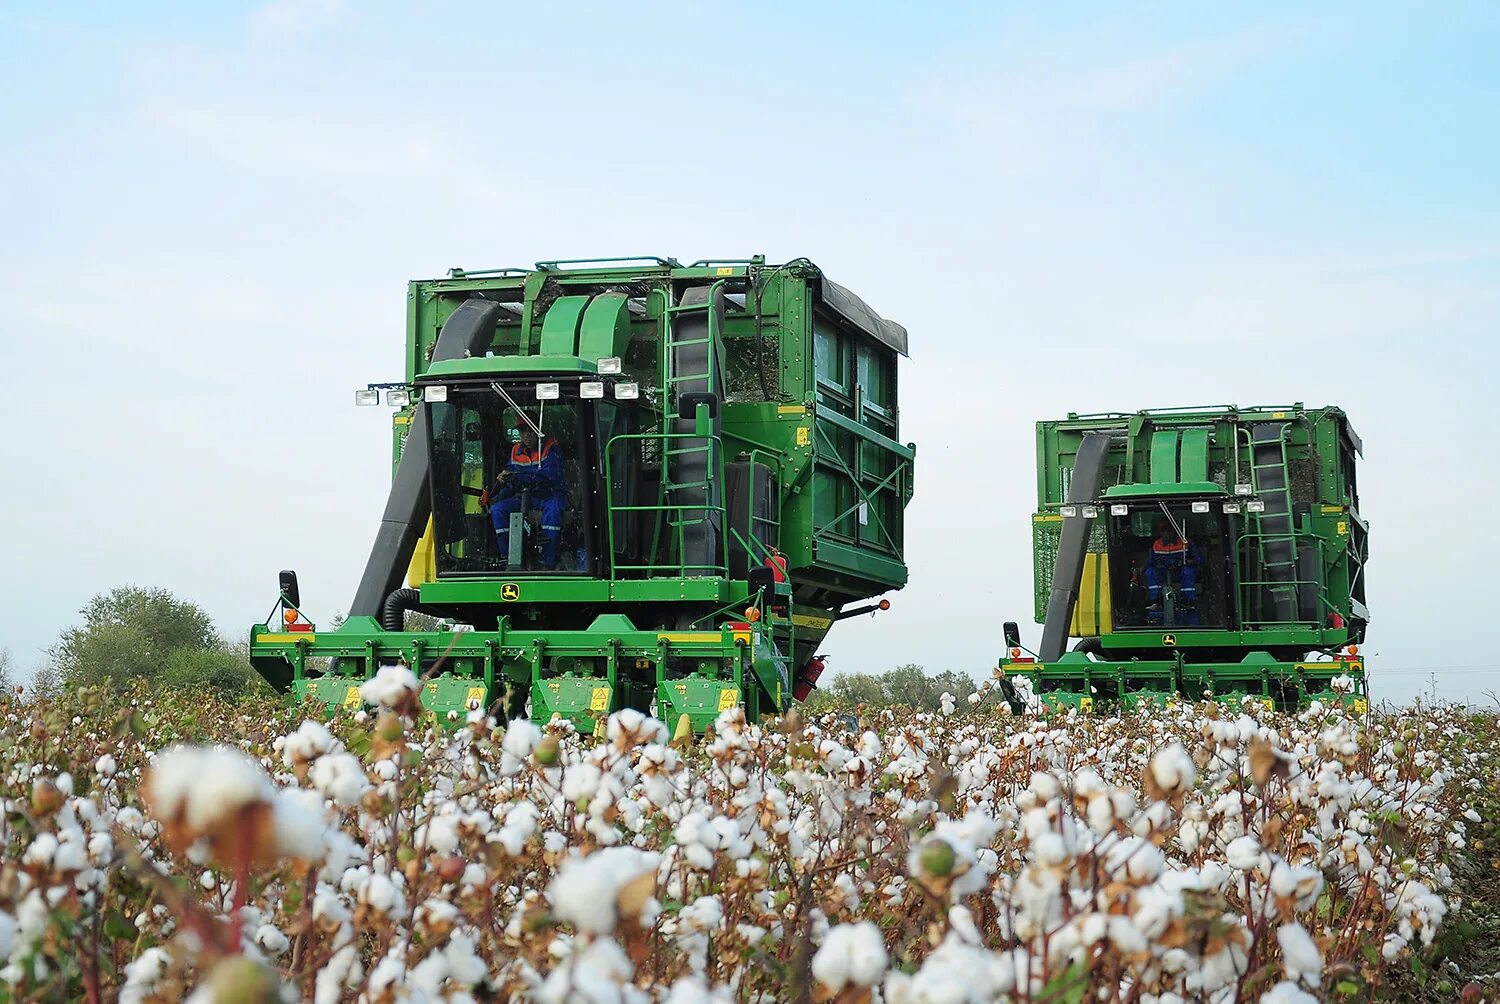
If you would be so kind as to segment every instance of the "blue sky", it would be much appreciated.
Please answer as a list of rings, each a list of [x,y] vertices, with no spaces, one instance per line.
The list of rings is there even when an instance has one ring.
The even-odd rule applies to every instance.
[[[1500,683],[1487,629],[1498,600],[1486,505],[1498,487],[1488,443],[1500,313],[1499,8],[1488,4],[1162,5],[1145,15],[1112,5],[567,5],[402,7],[319,0],[126,8],[0,3],[0,325],[11,405],[0,519],[11,539],[0,640],[27,667],[92,594],[125,581],[165,585],[204,604],[229,635],[264,615],[277,568],[297,566],[309,605],[330,614],[347,603],[384,498],[385,413],[351,408],[351,387],[399,375],[405,279],[445,271],[587,255],[808,256],[911,331],[913,355],[902,371],[903,436],[919,443],[918,493],[909,514],[911,584],[887,615],[842,625],[829,642],[835,669],[882,669],[901,661],[984,673],[998,651],[997,622],[1029,613],[1033,422],[1066,412],[1209,403],[1305,402],[1346,407],[1368,446],[1361,486],[1372,529],[1372,665],[1376,694],[1402,700],[1436,683],[1441,696],[1476,699]]]

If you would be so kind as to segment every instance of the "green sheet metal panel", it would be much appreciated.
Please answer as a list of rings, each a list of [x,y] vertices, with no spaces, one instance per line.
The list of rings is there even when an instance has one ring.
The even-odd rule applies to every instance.
[[[558,298],[548,309],[542,323],[540,351],[544,355],[577,355],[578,335],[581,320],[590,300],[588,296],[566,296]]]
[[[1183,483],[1206,482],[1210,480],[1208,470],[1208,454],[1210,430],[1203,428],[1183,429],[1180,440],[1178,480]]]
[[[1152,484],[1171,484],[1178,481],[1177,460],[1179,436],[1177,432],[1170,430],[1158,430],[1153,433],[1150,448],[1150,480]]]

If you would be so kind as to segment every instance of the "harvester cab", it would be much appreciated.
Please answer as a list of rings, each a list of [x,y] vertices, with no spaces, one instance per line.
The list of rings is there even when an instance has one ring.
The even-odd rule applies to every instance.
[[[906,353],[906,333],[804,259],[770,267],[760,258],[723,262],[655,258],[541,263],[534,268],[454,273],[409,287],[406,380],[361,389],[356,403],[394,403],[394,473],[387,506],[346,621],[322,632],[298,613],[298,631],[272,617],[252,630],[251,661],[277,688],[334,705],[358,700],[357,685],[387,662],[405,662],[424,679],[422,700],[446,722],[480,706],[546,720],[557,714],[588,730],[622,707],[654,712],[672,727],[701,731],[728,707],[743,706],[750,718],[784,710],[837,618],[885,606],[857,606],[906,583],[902,516],[913,489],[914,447],[898,441],[897,359]]]
[[[1287,708],[1318,700],[1362,706],[1367,702],[1363,664],[1357,655],[1370,617],[1363,598],[1368,528],[1359,514],[1355,467],[1362,446],[1343,412],[1336,408],[1308,409],[1299,404],[1288,407],[1160,410],[1127,415],[1078,415],[1038,425],[1038,511],[1033,517],[1038,622],[1045,626],[1037,652],[1023,654],[1018,632],[1007,630],[1007,654],[999,662],[1013,707],[1115,707],[1209,697],[1231,704],[1251,699]]]

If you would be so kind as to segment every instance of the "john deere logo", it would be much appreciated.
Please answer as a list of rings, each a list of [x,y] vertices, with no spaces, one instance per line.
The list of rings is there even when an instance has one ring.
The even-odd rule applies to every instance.
[[[516,583],[508,582],[502,584],[500,588],[500,598],[504,601],[516,601],[520,599],[521,593],[520,586]]]
[[[1165,646],[1175,646],[1176,642],[1175,635],[1170,633],[1162,635],[1162,644]]]

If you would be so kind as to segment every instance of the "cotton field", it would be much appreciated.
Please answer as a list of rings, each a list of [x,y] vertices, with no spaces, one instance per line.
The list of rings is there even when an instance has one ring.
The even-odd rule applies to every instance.
[[[1499,743],[1492,719],[1441,709],[1378,712],[1357,718],[1318,705],[1296,716],[1187,703],[1124,717],[1016,718],[985,700],[936,715],[869,709],[753,727],[729,710],[708,737],[673,744],[663,724],[632,710],[613,714],[599,736],[581,736],[565,723],[497,722],[478,712],[449,732],[420,716],[413,674],[393,666],[363,688],[366,707],[326,721],[293,709],[135,696],[126,706],[97,694],[5,705],[0,740],[5,860],[0,877],[0,995],[22,1000],[414,1002],[513,1000],[572,1002],[880,1001],[910,1004],[1004,1001],[1299,1002],[1377,998],[1441,986],[1451,999],[1493,999],[1500,972],[1454,972],[1437,945],[1463,904],[1459,878],[1493,860],[1483,841]]]

